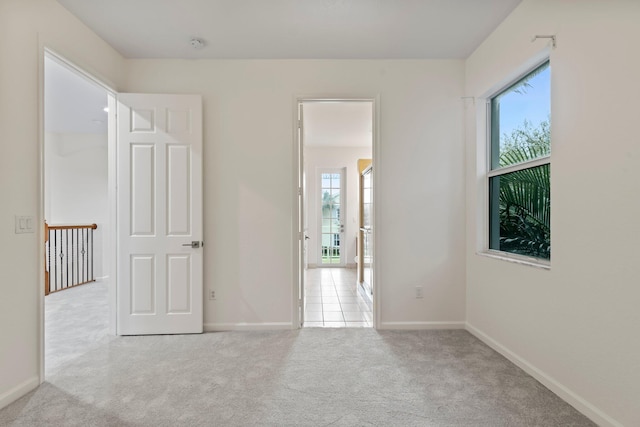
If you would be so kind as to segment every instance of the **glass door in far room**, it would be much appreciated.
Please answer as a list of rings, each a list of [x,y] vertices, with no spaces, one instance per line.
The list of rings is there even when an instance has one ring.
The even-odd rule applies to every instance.
[[[320,233],[318,257],[318,265],[322,267],[345,267],[344,240],[344,220],[345,214],[344,209],[345,205],[344,201],[345,173],[344,169],[324,169],[319,171],[320,184],[319,203],[320,208],[319,213],[320,224],[319,225]]]

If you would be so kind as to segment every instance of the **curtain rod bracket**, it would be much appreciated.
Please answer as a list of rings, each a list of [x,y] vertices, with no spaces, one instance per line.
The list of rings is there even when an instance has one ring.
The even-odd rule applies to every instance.
[[[555,48],[556,48],[557,45],[556,40],[556,36],[554,35],[534,35],[531,40],[531,42],[535,42],[538,39],[551,39],[552,41],[552,47]]]

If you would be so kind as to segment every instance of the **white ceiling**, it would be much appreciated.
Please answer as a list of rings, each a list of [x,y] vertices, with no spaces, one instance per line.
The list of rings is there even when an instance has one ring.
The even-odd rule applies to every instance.
[[[124,56],[128,58],[139,58],[316,59],[359,59],[466,58],[522,0],[155,0],[57,0]],[[188,43],[193,36],[205,40],[205,46],[197,51]]]
[[[466,58],[507,15],[519,4],[520,0],[97,0],[57,0],[124,56],[128,58],[149,58],[306,59],[351,59]],[[47,59],[45,67],[45,131],[53,132],[106,133],[106,91],[51,59]],[[316,103],[307,105],[305,117],[305,143],[311,146],[371,146],[371,105],[367,103]],[[193,36],[203,39],[206,46],[196,50],[188,43]]]
[[[371,102],[360,102],[348,101],[346,102],[308,102],[303,104],[304,110],[304,146],[321,147],[372,147],[373,106]]]
[[[92,133],[107,134],[107,113],[103,110],[107,105],[107,94],[105,89],[74,72],[50,57],[45,57],[44,92],[45,101],[44,116],[45,132],[62,133]]]

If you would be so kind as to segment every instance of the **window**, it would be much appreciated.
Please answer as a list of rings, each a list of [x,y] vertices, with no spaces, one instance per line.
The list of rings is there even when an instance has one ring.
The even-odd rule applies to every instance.
[[[546,260],[551,257],[550,227],[550,65],[547,61],[490,99],[489,104],[489,139],[490,165],[488,174],[489,202],[489,249]]]

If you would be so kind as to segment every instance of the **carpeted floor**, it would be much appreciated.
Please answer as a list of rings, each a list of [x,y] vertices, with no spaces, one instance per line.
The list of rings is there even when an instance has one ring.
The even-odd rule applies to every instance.
[[[593,426],[590,421],[535,380],[465,331],[377,331],[366,328],[344,329],[311,328],[293,331],[212,333],[187,336],[94,337],[79,343],[74,353],[47,370],[47,381],[35,391],[0,411],[0,425],[25,426],[402,426]],[[58,349],[71,348],[69,342]]]
[[[75,359],[85,354],[91,349],[105,344],[109,338],[109,317],[108,290],[106,282],[99,281],[77,287],[53,293],[45,297],[45,377],[47,378]]]

